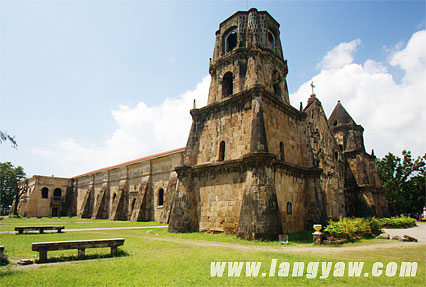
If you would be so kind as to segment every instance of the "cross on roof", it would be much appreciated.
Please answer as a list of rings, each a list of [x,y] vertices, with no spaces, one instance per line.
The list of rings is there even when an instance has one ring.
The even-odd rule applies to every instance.
[[[314,89],[315,87],[312,80],[311,84],[312,90],[312,94],[314,94]]]

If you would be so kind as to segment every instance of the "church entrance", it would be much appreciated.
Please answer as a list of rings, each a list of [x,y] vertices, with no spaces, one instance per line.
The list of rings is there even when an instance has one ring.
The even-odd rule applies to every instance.
[[[58,215],[58,208],[54,207],[53,209],[52,207],[52,217],[57,217]]]

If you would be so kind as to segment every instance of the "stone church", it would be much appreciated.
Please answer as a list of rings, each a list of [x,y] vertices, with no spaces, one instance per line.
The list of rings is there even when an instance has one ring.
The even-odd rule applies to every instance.
[[[312,223],[325,223],[327,219],[343,216],[388,216],[388,208],[376,167],[374,152],[370,155],[365,151],[362,126],[357,124],[339,101],[328,119],[319,100],[314,93],[309,97],[306,107],[294,108],[290,103],[286,77],[288,69],[280,39],[279,23],[267,12],[251,9],[247,11],[239,11],[220,24],[209,69],[211,80],[207,106],[191,110],[192,124],[186,147],[87,173],[70,179],[36,176],[21,184],[24,194],[19,202],[18,211],[25,216],[77,215],[84,218],[139,221],[152,220],[169,224],[169,232],[205,232],[233,234],[243,238],[272,240],[278,238],[278,234],[293,232],[311,227]]]

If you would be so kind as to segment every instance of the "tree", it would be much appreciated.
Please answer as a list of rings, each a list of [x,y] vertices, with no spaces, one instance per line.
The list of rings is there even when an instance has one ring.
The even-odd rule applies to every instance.
[[[5,132],[0,130],[0,143],[1,143],[8,140],[9,141],[11,142],[13,148],[16,148],[17,147],[17,143],[14,137],[11,136]]]
[[[395,215],[411,213],[421,213],[425,205],[426,163],[426,154],[414,160],[410,151],[402,150],[402,159],[389,152],[384,158],[377,160],[377,166],[379,175],[383,183],[383,187],[385,192],[391,214]]]
[[[14,167],[10,162],[0,163],[0,213],[5,210],[6,210],[11,206],[14,199],[17,200],[14,202],[18,203],[21,194],[18,185],[21,180],[25,179],[25,172],[21,166]],[[17,212],[17,204],[15,204],[15,208],[14,213],[15,215]]]

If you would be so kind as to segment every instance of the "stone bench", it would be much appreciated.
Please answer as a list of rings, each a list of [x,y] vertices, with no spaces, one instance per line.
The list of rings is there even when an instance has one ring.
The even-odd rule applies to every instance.
[[[34,231],[39,231],[40,234],[43,234],[45,230],[57,230],[59,234],[64,228],[64,226],[22,226],[20,227],[15,227],[15,231],[18,231],[20,235],[21,234],[25,231],[23,230]]]
[[[111,247],[111,255],[115,255],[117,252],[117,247],[124,244],[124,238],[116,238],[112,239],[100,239],[86,240],[66,241],[40,242],[32,243],[32,251],[39,251],[39,261],[42,262],[47,260],[47,252],[50,251],[59,250],[78,249],[78,257],[85,257],[85,248],[100,248]]]

